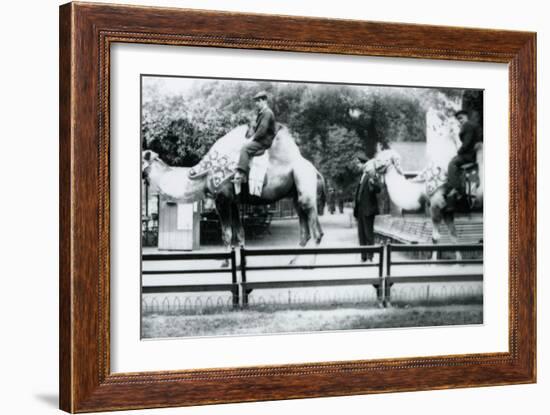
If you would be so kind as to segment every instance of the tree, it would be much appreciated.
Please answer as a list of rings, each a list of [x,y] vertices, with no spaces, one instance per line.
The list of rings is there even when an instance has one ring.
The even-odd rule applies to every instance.
[[[238,125],[248,123],[256,117],[252,97],[260,90],[266,90],[271,97],[270,104],[278,121],[288,125],[303,155],[312,162],[325,176],[328,181],[349,193],[357,179],[354,163],[357,153],[361,151],[372,157],[378,141],[425,141],[425,114],[428,108],[445,105],[446,100],[461,99],[463,91],[450,89],[389,87],[256,81],[198,80],[183,92],[173,93],[163,91],[159,80],[154,78],[143,87],[142,136],[143,147],[152,149],[171,165],[180,166],[190,166],[196,164],[216,140]]]
[[[355,132],[334,124],[328,129],[327,146],[333,150],[329,152],[325,151],[317,164],[322,174],[330,180],[331,184],[335,185],[338,190],[346,195],[352,195],[360,172],[357,170],[356,163],[357,154],[363,150],[363,144]]]

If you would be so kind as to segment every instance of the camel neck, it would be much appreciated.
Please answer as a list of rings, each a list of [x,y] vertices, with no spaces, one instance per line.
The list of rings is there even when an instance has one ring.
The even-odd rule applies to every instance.
[[[410,210],[418,209],[421,205],[420,203],[424,186],[422,183],[414,183],[408,180],[398,172],[395,166],[389,166],[385,176],[386,184],[390,198],[397,206],[403,209]]]
[[[171,169],[169,166],[159,162],[156,162],[151,165],[151,169],[149,174],[149,178],[151,182],[158,185],[161,176],[165,173]]]

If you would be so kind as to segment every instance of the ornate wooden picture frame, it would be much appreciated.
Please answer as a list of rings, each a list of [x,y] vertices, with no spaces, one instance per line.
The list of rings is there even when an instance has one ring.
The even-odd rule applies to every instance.
[[[60,408],[69,412],[83,412],[328,396],[526,383],[536,382],[536,39],[535,33],[433,26],[230,13],[177,9],[70,3],[60,7]],[[110,47],[116,43],[130,43],[316,53],[506,63],[509,67],[509,154],[510,176],[509,199],[509,352],[355,361],[321,362],[253,367],[233,367],[229,361],[225,369],[199,369],[136,373],[110,373],[110,162]]]

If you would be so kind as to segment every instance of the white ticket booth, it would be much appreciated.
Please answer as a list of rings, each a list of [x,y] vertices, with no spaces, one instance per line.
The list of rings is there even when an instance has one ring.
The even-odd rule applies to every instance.
[[[181,203],[172,201],[161,197],[159,207],[159,222],[158,245],[158,250],[196,250],[200,248],[200,215],[198,202],[190,203]]]

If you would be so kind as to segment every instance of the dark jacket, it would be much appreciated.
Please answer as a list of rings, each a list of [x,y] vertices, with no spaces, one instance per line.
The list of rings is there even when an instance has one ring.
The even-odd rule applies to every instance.
[[[355,198],[354,217],[365,216],[371,216],[379,214],[378,202],[376,194],[380,192],[380,187],[375,184],[367,175],[364,175],[356,190]]]
[[[275,117],[271,109],[268,107],[258,113],[255,124],[253,134],[251,140],[258,142],[267,148],[271,147],[276,132],[275,125]]]
[[[463,156],[470,158],[475,158],[475,144],[479,142],[483,141],[482,132],[481,128],[478,124],[471,121],[467,121],[460,129],[459,137],[462,143],[461,147],[457,151],[458,155]]]

